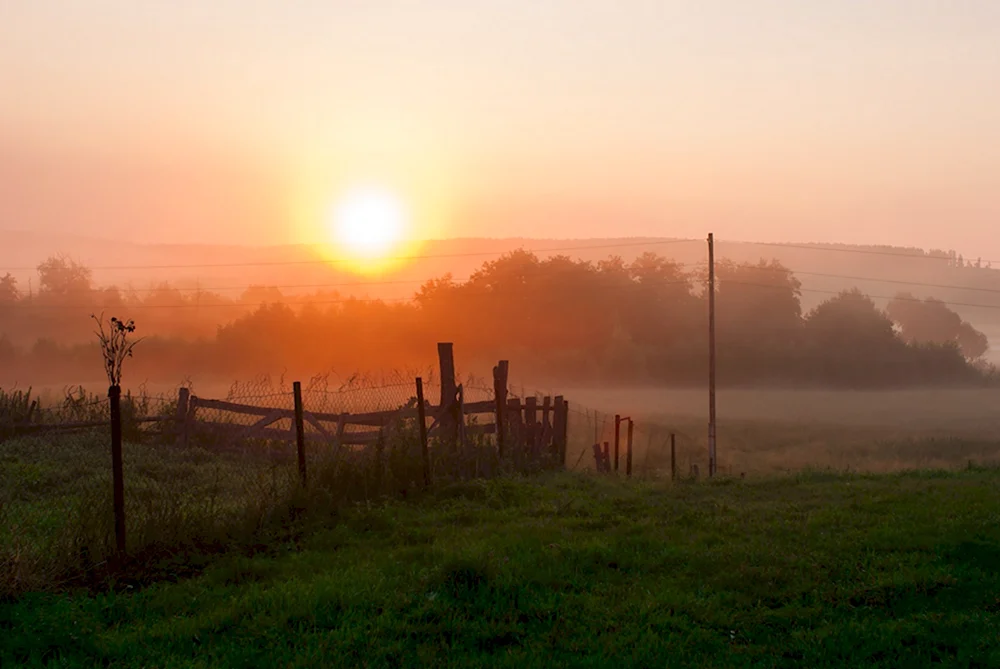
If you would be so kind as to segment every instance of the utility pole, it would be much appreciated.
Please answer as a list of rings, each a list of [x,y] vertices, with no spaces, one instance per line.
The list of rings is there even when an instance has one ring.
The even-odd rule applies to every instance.
[[[708,262],[709,268],[708,291],[709,317],[709,427],[708,432],[709,464],[708,471],[709,477],[714,476],[716,469],[716,352],[715,329],[715,277],[714,254],[714,234],[708,233]]]

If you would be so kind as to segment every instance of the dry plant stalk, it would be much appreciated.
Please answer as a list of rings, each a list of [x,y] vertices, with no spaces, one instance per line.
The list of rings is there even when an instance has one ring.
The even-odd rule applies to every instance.
[[[133,320],[126,321],[113,317],[108,322],[108,327],[106,331],[103,313],[99,316],[91,315],[99,327],[95,332],[100,342],[106,372],[110,385],[114,387],[120,386],[122,375],[122,368],[125,359],[132,357],[134,348],[142,339],[129,341],[129,336],[133,334],[136,328]]]

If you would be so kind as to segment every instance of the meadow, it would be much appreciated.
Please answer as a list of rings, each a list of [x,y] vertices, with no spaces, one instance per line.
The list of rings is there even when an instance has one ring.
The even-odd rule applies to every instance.
[[[1000,388],[933,388],[884,391],[797,390],[724,388],[718,391],[718,456],[721,470],[736,476],[745,473],[750,476],[796,472],[807,468],[843,471],[887,472],[918,468],[958,468],[973,464],[1000,464]],[[677,435],[678,463],[683,474],[689,474],[692,463],[706,472],[708,405],[707,391],[632,387],[613,389],[574,388],[563,391],[577,405],[598,410],[597,425],[601,440],[613,439],[613,413],[634,417],[639,434],[635,440],[636,460],[643,468],[662,471],[669,466],[668,438],[671,431]],[[578,417],[577,426],[594,425],[593,417],[585,421]],[[593,460],[584,456],[580,466],[586,466]]]
[[[632,481],[565,473],[527,480],[507,478],[454,484],[408,501],[356,505],[317,522],[305,522],[294,536],[203,563],[198,574],[179,572],[147,587],[125,581],[101,593],[37,594],[0,604],[0,665],[33,667],[251,667],[565,666],[594,667],[889,667],[930,665],[985,667],[1000,665],[1000,575],[1000,475],[995,469],[872,475],[816,473],[708,483]]]

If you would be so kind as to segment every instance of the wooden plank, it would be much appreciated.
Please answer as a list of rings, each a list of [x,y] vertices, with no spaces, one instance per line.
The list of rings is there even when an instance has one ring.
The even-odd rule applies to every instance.
[[[346,416],[346,422],[349,424],[381,427],[396,419],[411,418],[417,418],[417,412],[415,408],[407,408],[405,409],[397,409],[375,412],[370,412],[354,414],[348,413],[333,413],[311,412],[316,419],[323,422],[339,422],[342,416]]]
[[[550,418],[552,399],[550,396],[544,396],[541,411],[541,421],[539,430],[540,434],[539,444],[547,450],[551,450],[552,438],[552,423]]]
[[[303,416],[305,420],[316,429],[319,434],[326,439],[332,441],[333,438],[319,420],[318,420],[309,412],[305,412]]]
[[[491,413],[495,412],[496,405],[495,401],[492,400],[488,401],[483,401],[467,403],[463,404],[463,411],[465,415]]]
[[[522,418],[522,406],[520,400],[516,398],[509,398],[506,412],[507,426],[511,439],[508,450],[511,450],[515,460],[520,457],[524,449],[524,430]]]
[[[262,417],[256,422],[246,428],[249,430],[265,427],[284,418],[280,409],[275,409],[269,414]]]
[[[525,422],[525,433],[526,437],[525,441],[528,453],[533,457],[537,457],[538,443],[537,408],[537,398],[533,396],[525,398],[524,420]]]
[[[247,434],[243,426],[235,426],[230,424],[207,422],[198,422],[195,430],[232,438],[236,440],[241,439],[255,439],[286,442],[291,443],[296,441],[295,431],[291,429],[283,429],[267,427],[258,428]],[[373,443],[378,439],[380,431],[369,431],[365,432],[345,432],[338,443],[346,445],[359,445]],[[307,442],[327,443],[321,434],[307,432],[304,436]]]
[[[294,419],[294,411],[290,409],[285,409],[247,405],[227,401],[206,399],[201,398],[191,395],[190,402],[191,409],[201,408],[249,415],[266,416],[275,411],[281,412],[281,418],[287,418]]]
[[[416,408],[407,408],[355,414],[339,413],[309,412],[316,421],[324,422],[339,423],[343,416],[347,424],[380,427],[395,419],[416,418],[417,414]],[[195,408],[202,408],[250,415],[267,416],[273,411],[281,411],[281,418],[287,418],[294,419],[294,410],[251,406],[220,400],[212,400],[195,397],[191,397],[191,406]],[[493,402],[479,402],[468,406],[467,413],[484,413],[493,411]],[[428,406],[433,414],[441,408]]]

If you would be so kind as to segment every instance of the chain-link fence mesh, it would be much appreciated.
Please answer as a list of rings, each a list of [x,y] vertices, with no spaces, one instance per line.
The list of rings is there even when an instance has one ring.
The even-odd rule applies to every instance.
[[[109,400],[80,391],[68,394],[59,405],[43,407],[27,393],[0,393],[0,593],[31,587],[52,587],[85,570],[105,563],[114,545],[110,407]],[[168,399],[126,394],[121,400],[124,449],[123,458],[133,469],[130,492],[133,500],[143,486],[143,468],[135,465],[145,457],[142,453],[160,442],[170,404]]]

